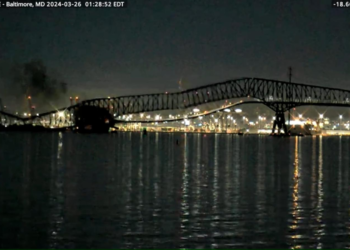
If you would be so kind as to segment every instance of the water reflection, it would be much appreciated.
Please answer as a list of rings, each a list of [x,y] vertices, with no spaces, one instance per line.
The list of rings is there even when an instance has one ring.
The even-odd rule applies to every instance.
[[[260,136],[251,136],[155,133],[144,136],[137,133],[123,133],[112,135],[41,134],[12,134],[10,141],[7,134],[0,134],[0,152],[0,185],[0,247],[5,248],[100,248],[231,248],[235,247],[254,248],[262,247],[299,248],[345,248],[350,246],[350,225],[349,162],[350,137],[310,137],[282,139]]]

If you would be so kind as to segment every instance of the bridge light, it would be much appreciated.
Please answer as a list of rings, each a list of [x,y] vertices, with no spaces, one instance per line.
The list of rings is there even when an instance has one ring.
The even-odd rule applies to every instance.
[[[39,116],[39,113],[37,113],[37,116]]]
[[[240,109],[235,109],[236,114],[237,113],[241,113],[243,111]]]
[[[272,119],[275,120],[276,118],[274,115]]]
[[[215,123],[219,122],[218,121],[218,119],[215,119]]]
[[[27,113],[24,113],[24,116],[27,116]]]
[[[197,108],[195,108],[194,107],[193,112],[196,112],[194,113],[201,111]]]
[[[323,114],[321,114],[318,116],[322,119],[323,118]]]
[[[108,96],[108,99],[110,99],[110,96]]]
[[[64,117],[64,113],[63,112],[59,112],[58,115],[60,117]]]
[[[201,116],[197,117],[201,120],[204,118]]]
[[[230,112],[230,109],[224,109],[224,112]]]
[[[339,119],[342,119],[344,117],[341,115],[339,115]]]
[[[28,96],[28,100],[31,100],[31,96]]]
[[[302,118],[302,114],[299,114],[299,118]]]

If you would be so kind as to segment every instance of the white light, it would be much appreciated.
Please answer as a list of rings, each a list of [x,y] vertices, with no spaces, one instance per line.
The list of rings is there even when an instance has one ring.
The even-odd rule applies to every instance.
[[[273,119],[274,120],[277,118],[274,116]]]
[[[143,115],[141,112],[140,117],[143,118],[144,114]]]
[[[160,118],[159,114],[158,116],[157,114],[155,117],[155,120],[159,120]]]
[[[237,113],[241,113],[243,111],[240,109],[235,109],[236,114]]]
[[[338,117],[341,119],[344,117],[341,115]]]
[[[318,115],[321,117],[319,118],[323,118],[323,114]]]
[[[190,125],[190,121],[188,120],[184,120],[185,125]]]
[[[201,120],[204,118],[201,116],[198,118]]]
[[[27,116],[27,113],[24,113],[24,116]]]
[[[302,114],[299,114],[299,118],[302,118]]]
[[[197,112],[201,111],[197,108],[193,109],[193,112]]]
[[[230,109],[224,109],[224,112],[230,112]]]
[[[64,115],[64,113],[63,112],[59,112],[58,115],[59,117],[63,117]]]
[[[216,124],[218,121],[218,119],[215,119]]]

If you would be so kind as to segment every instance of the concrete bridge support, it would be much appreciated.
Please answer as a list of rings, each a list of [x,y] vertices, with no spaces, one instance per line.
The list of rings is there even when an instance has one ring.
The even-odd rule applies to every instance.
[[[285,116],[283,111],[277,111],[275,117],[274,123],[273,124],[272,133],[275,134],[276,126],[277,128],[277,134],[281,134],[281,129],[283,129],[285,135],[286,134],[288,133],[287,127],[285,121]]]

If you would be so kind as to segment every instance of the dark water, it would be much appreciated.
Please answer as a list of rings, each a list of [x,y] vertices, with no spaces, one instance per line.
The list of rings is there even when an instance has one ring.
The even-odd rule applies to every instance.
[[[275,138],[260,136],[157,134],[142,135],[129,133],[110,135],[88,135],[66,134],[60,139],[58,134],[1,133],[0,138],[0,247],[5,248],[225,248],[272,247],[305,248],[344,248],[350,246],[350,182],[349,169],[350,137],[333,137]]]

